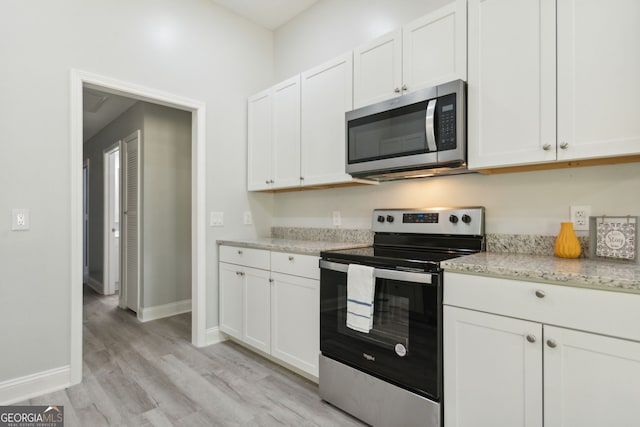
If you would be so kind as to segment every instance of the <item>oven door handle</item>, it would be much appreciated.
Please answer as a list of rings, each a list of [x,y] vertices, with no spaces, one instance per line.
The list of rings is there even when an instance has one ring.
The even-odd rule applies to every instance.
[[[393,270],[374,268],[374,274],[375,278],[385,279],[409,282],[415,283],[430,284],[432,283],[432,275],[429,273],[404,271],[400,270]],[[349,264],[344,264],[332,262],[324,260],[320,260],[320,268],[338,272],[347,273]]]

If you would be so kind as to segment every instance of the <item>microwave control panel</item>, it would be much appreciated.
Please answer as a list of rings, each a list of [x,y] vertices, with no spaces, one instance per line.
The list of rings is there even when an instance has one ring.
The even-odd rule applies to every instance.
[[[455,94],[451,94],[438,98],[436,107],[437,127],[436,131],[437,133],[438,149],[442,151],[454,149],[456,148],[456,130],[457,126],[456,115],[456,98]]]

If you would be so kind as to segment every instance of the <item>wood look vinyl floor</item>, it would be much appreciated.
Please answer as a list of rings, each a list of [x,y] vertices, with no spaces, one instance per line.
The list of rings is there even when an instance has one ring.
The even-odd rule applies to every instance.
[[[317,385],[229,341],[199,349],[190,344],[191,330],[191,317],[190,313],[140,324],[132,312],[118,309],[116,296],[101,296],[85,286],[84,298],[83,351],[83,381],[78,385],[32,399],[21,404],[44,405],[64,405],[65,427],[131,426],[364,426],[361,422],[321,400],[318,394]]]

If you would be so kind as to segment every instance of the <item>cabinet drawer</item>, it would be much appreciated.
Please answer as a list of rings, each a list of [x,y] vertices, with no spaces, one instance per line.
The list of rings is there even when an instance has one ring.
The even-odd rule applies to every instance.
[[[270,252],[264,250],[240,247],[226,246],[219,246],[219,261],[229,263],[252,267],[260,269],[269,270],[270,268]]]
[[[635,294],[515,280],[454,273],[445,273],[444,284],[444,304],[512,317],[640,341],[640,294]]]
[[[316,279],[320,279],[319,257],[306,255],[278,252],[271,252],[271,266],[272,271],[287,274]]]

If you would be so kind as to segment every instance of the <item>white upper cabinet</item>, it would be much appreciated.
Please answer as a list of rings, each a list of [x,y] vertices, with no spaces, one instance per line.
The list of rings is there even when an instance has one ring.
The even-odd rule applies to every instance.
[[[413,91],[458,79],[466,80],[467,56],[467,13],[466,0],[456,0],[456,1],[404,26],[403,31],[403,85],[406,91]]]
[[[609,2],[594,0],[469,0],[468,103],[468,147],[469,167],[474,169],[633,155],[640,153],[640,107],[637,101],[640,97],[640,27],[640,2],[633,0],[616,0]]]
[[[477,168],[551,161],[556,160],[556,98],[555,75],[556,71],[555,0],[470,0],[468,6],[468,131],[468,158],[470,168]]]
[[[273,189],[300,186],[300,180],[300,76],[298,75],[273,87],[273,122],[272,163]]]
[[[354,108],[358,108],[398,96],[402,93],[402,31],[398,29],[354,50]]]
[[[615,0],[604,2],[600,0],[558,0],[558,159],[563,160],[615,156],[640,153],[640,108],[638,102],[640,96],[640,2],[636,0]]]
[[[354,50],[354,109],[398,96],[408,92],[458,79],[466,80],[466,0],[459,0],[406,25],[402,28],[387,34],[359,47]]]
[[[347,182],[351,181],[352,177],[345,172],[346,163],[345,132],[345,113],[352,109],[353,68],[352,53],[348,53],[301,74],[302,94],[301,108],[302,112],[301,129],[301,172],[302,184],[306,186]]]
[[[272,91],[269,89],[252,96],[248,100],[248,191],[255,191],[271,189],[272,185],[271,157],[272,147]]]

